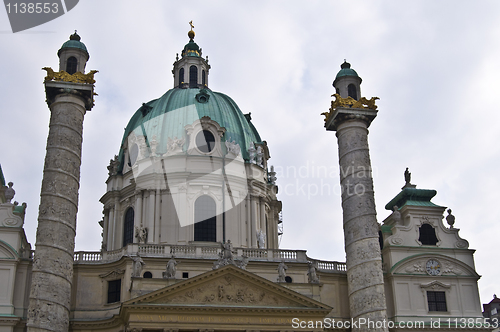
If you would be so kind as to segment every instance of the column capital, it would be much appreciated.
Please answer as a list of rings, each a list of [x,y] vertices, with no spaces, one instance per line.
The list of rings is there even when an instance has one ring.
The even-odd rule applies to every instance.
[[[86,110],[90,111],[94,105],[94,85],[86,83],[80,83],[60,81],[46,81],[45,84],[46,100],[49,108],[54,101],[56,96],[62,94],[70,94],[74,96],[79,97],[84,102]]]
[[[376,116],[378,111],[374,109],[362,108],[348,108],[338,107],[328,114],[325,123],[325,127],[327,131],[337,131],[339,125],[347,121],[356,120],[364,122],[368,128],[373,120]]]

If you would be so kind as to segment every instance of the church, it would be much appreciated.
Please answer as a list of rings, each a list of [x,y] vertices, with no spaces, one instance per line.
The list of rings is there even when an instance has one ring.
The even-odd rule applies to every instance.
[[[419,188],[411,182],[411,173],[406,169],[402,190],[387,200],[388,217],[378,223],[375,218],[367,129],[377,114],[376,98],[367,99],[361,95],[361,76],[345,61],[334,79],[335,99],[325,117],[325,130],[336,132],[339,146],[346,262],[317,260],[302,249],[279,249],[282,207],[274,169],[268,163],[273,148],[253,125],[251,114],[242,112],[235,101],[209,84],[210,64],[195,41],[195,33],[191,27],[188,42],[173,63],[174,87],[157,98],[141,105],[131,116],[115,155],[107,168],[106,192],[100,198],[103,208],[101,249],[91,252],[74,252],[84,114],[94,106],[94,71],[84,71],[90,53],[76,32],[58,49],[59,71],[46,67],[45,90],[51,118],[39,212],[36,245],[28,243],[23,227],[26,205],[15,202],[14,184],[0,171],[0,332],[43,331],[322,331],[326,330],[357,331],[433,330],[438,327],[453,331],[463,331],[463,321],[469,329],[488,330],[482,315],[472,249],[456,228],[451,210],[433,203],[436,190]]]

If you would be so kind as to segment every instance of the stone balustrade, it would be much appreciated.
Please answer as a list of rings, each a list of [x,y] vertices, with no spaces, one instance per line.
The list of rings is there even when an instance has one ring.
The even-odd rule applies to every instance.
[[[184,245],[140,244],[134,243],[120,249],[112,251],[100,252],[90,252],[82,251],[74,253],[74,262],[78,264],[99,264],[116,261],[125,256],[134,256],[138,254],[142,257],[171,257],[172,253],[177,258],[212,259],[217,259],[221,250],[220,245]],[[279,262],[283,261],[288,262],[306,263],[311,260],[319,271],[335,273],[346,273],[346,263],[342,262],[317,260],[307,257],[305,250],[260,249],[252,248],[234,248],[235,257],[247,257],[249,261],[266,261]]]

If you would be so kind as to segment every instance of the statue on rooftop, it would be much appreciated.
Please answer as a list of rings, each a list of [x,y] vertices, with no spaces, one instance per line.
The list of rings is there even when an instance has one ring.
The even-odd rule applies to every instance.
[[[410,185],[411,179],[411,173],[409,172],[409,168],[407,167],[404,173],[405,183],[405,185]]]
[[[455,222],[455,216],[451,214],[452,210],[450,209],[448,209],[447,212],[448,212],[448,216],[446,218],[447,222],[450,226],[450,229],[454,228],[453,226]]]
[[[314,263],[310,261],[308,263],[308,273],[307,271],[308,277],[308,282],[311,283],[315,283],[315,284],[319,283],[319,279],[317,276],[316,271],[316,267]]]
[[[285,282],[286,272],[286,271],[288,268],[284,262],[283,260],[282,262],[280,262],[277,269],[278,271],[278,277],[277,281],[280,282]]]
[[[5,191],[4,193],[5,197],[7,203],[11,203],[11,200],[14,198],[15,194],[15,190],[13,188],[13,182],[9,182],[8,185],[9,186]]]
[[[398,210],[399,208],[396,204],[393,208],[393,210],[392,219],[393,219],[395,224],[398,225],[402,224],[401,223],[401,214]]]
[[[173,254],[171,258],[168,262],[166,266],[166,270],[167,271],[163,272],[163,278],[166,279],[175,279],[176,269],[177,262],[174,255]]]
[[[138,255],[134,257],[132,257],[133,262],[133,266],[132,277],[140,277],[143,267],[145,264],[141,257]]]

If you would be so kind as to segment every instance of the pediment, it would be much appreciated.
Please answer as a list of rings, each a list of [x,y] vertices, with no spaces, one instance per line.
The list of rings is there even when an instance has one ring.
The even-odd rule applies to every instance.
[[[0,259],[17,259],[17,253],[10,245],[5,242],[0,240]]]
[[[409,257],[397,263],[391,268],[390,273],[395,274],[427,275],[426,268],[426,264],[429,259],[434,259],[438,261],[441,266],[440,275],[447,276],[468,276],[479,277],[476,271],[466,264],[452,257],[440,254],[425,253]]]
[[[173,306],[208,306],[219,307],[223,306],[240,307],[292,308],[299,309],[316,309],[330,311],[330,307],[254,274],[231,265],[222,268],[204,273],[200,275],[128,301],[123,304],[127,306]]]

